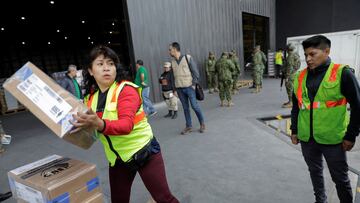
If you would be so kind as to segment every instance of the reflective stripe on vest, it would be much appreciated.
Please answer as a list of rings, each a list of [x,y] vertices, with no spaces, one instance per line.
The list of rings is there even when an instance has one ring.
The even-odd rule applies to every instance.
[[[116,96],[119,89],[118,88],[120,87],[120,83],[116,83],[116,86],[111,98],[112,98],[111,101],[112,104],[116,103],[117,105],[117,98]],[[144,111],[142,111],[142,112],[136,115],[135,116],[134,120],[134,124],[136,124],[142,120],[146,117],[146,115]],[[93,93],[90,97],[88,103],[87,101],[87,105],[90,109],[93,101],[94,94]],[[142,99],[140,95],[141,101],[142,103]]]
[[[314,100],[312,103],[309,98],[306,84],[308,69],[305,69],[298,73],[294,81],[294,91],[298,101],[299,109],[297,128],[297,133],[298,137],[301,141],[308,142],[311,134],[318,144],[338,144],[342,142],[345,134],[349,119],[349,115],[346,107],[347,103],[346,99],[341,92],[341,78],[342,72],[345,66],[331,63],[324,77],[321,82],[318,90],[314,96]],[[312,124],[312,128],[310,128],[311,122]]]
[[[320,108],[321,106],[319,101],[314,101],[312,107],[309,105],[305,106],[303,103],[303,86],[304,78],[307,73],[307,68],[305,68],[305,69],[301,71],[299,76],[298,79],[298,84],[297,95],[299,108],[302,109],[306,108],[307,109],[314,108],[312,109]],[[325,103],[325,107],[330,108],[348,104],[347,103],[346,98],[343,98],[337,101],[326,101]],[[340,64],[334,64],[334,65],[329,78],[329,82],[335,82],[337,78],[337,72],[340,67]]]
[[[125,135],[105,135],[101,133],[96,131],[96,134],[100,141],[102,142],[106,156],[111,166],[115,165],[116,160],[120,159],[124,162],[127,162],[131,160],[133,155],[141,149],[150,142],[153,137],[152,129],[148,122],[144,112],[142,102],[140,107],[134,118],[134,125],[132,130],[129,134]],[[125,85],[128,85],[136,88],[141,99],[141,88],[130,82],[124,81],[119,84],[114,82],[109,89],[106,99],[106,104],[103,113],[102,119],[109,120],[118,120],[118,115],[117,106],[118,98]],[[98,99],[99,91],[96,91],[92,96],[87,95],[84,100],[86,105],[90,107],[94,111],[96,111]]]

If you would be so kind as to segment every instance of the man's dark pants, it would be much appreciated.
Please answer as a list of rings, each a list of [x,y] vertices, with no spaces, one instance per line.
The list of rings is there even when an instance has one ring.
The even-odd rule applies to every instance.
[[[311,179],[313,186],[314,193],[317,203],[323,203],[327,202],[327,198],[325,192],[325,187],[323,175],[323,155],[326,161],[333,181],[336,185],[337,193],[341,203],[352,203],[353,196],[349,178],[348,175],[348,166],[347,162],[346,153],[342,148],[342,144],[332,145],[325,145],[316,143],[313,139],[310,139],[309,142],[305,142],[301,141],[302,154],[303,154],[306,163],[307,163],[310,174]]]

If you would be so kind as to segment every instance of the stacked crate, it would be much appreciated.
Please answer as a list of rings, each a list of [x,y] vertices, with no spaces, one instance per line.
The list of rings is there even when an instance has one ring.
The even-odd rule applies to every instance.
[[[12,95],[3,88],[3,83],[5,82],[6,78],[1,78],[0,81],[0,111],[2,115],[15,113],[18,112],[25,111],[26,109],[23,105],[16,100]]]

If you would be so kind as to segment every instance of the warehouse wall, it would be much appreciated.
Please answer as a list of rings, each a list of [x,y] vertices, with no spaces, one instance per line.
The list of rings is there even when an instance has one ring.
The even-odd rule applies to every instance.
[[[311,0],[304,0],[300,1],[294,0],[276,0],[276,11],[277,21],[276,28],[277,32],[276,43],[276,47],[285,47],[287,37],[299,36],[304,35],[342,31],[360,29],[360,0],[319,0],[315,1]]]
[[[145,65],[150,71],[150,75],[152,82],[152,97],[157,101],[161,101],[160,88],[157,78],[162,73],[162,62],[171,60],[168,54],[168,46],[171,42],[176,41],[180,43],[183,53],[189,53],[194,57],[202,74],[202,82],[205,86],[205,72],[203,64],[209,51],[215,51],[218,57],[223,51],[237,50],[243,68],[243,55],[242,12],[250,13],[268,17],[270,18],[270,45],[271,49],[275,49],[275,0],[201,0],[127,0],[130,27],[135,59],[143,59]]]

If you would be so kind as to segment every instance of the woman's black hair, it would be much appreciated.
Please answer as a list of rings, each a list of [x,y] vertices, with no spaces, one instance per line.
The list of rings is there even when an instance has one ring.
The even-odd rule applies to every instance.
[[[103,45],[100,45],[95,47],[91,50],[87,60],[87,65],[83,67],[83,74],[85,89],[85,95],[90,94],[92,94],[98,90],[99,88],[93,76],[91,76],[88,70],[92,68],[92,64],[95,59],[99,56],[103,55],[105,57],[103,58],[108,58],[112,60],[114,63],[116,67],[116,71],[117,75],[116,76],[115,81],[119,82],[125,80],[129,80],[128,74],[121,64],[118,56],[115,51],[108,47]]]

